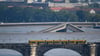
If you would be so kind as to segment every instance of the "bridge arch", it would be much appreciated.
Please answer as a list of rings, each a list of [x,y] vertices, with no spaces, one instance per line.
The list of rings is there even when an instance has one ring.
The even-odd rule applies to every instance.
[[[56,44],[51,45],[53,44],[49,45],[42,45],[38,46],[36,52],[37,56],[42,56],[48,51],[52,49],[58,48],[62,48],[72,50],[78,53],[82,56],[89,56],[90,54],[89,53],[90,51],[88,46],[84,44],[77,44],[79,45],[73,44],[66,44],[62,45]]]
[[[22,54],[22,56],[24,56],[24,53],[22,49],[18,48],[14,47],[16,48],[12,47],[8,47],[4,48],[0,48],[1,49],[6,49],[13,50]]]
[[[0,49],[0,54],[1,56],[4,55],[16,55],[23,56],[22,53],[19,52],[15,50],[11,49]]]
[[[65,55],[69,56],[76,55],[77,56],[81,56],[81,54],[73,50],[64,48],[56,48],[49,50],[43,55],[46,56],[48,55],[53,56],[59,56],[57,55],[63,56],[67,56]]]
[[[9,43],[2,43],[4,44],[0,44],[0,49],[8,49],[15,50],[20,53],[24,56],[29,56],[30,54],[30,48],[29,44],[19,43],[14,43],[16,44],[12,43],[7,44]]]

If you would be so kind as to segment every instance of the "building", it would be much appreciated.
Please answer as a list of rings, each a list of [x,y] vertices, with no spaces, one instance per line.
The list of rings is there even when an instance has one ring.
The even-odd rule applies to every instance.
[[[96,3],[100,4],[100,0],[54,0],[51,2],[49,2],[49,7],[71,7],[84,6],[88,6],[88,4],[91,4]]]
[[[100,0],[28,0],[27,3],[48,3],[49,5],[49,7],[71,7],[84,6],[88,6],[88,4],[96,3],[100,4]]]
[[[47,6],[47,3],[49,7],[69,7],[67,8],[71,7],[72,9],[72,7],[83,6],[88,6],[88,4],[96,3],[100,4],[100,0],[0,0],[0,2],[9,2],[16,3],[14,2],[21,3],[19,2],[23,3],[21,2],[28,4],[33,4],[31,5],[36,4],[46,4]]]

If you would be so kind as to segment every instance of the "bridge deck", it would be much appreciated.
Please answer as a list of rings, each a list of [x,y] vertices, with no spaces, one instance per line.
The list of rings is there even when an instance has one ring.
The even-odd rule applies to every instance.
[[[76,32],[72,33],[74,32],[67,33],[61,32],[63,33],[0,33],[0,43],[28,43],[29,40],[87,40],[87,42],[100,42],[100,32]]]
[[[99,25],[100,25],[100,22],[38,22],[34,23],[0,23],[0,26],[5,26],[3,25],[8,26],[6,25],[12,26],[10,25],[16,26],[17,25],[19,26],[22,25],[20,26],[25,25],[55,25],[63,23],[69,24],[80,25],[96,25],[94,24]]]

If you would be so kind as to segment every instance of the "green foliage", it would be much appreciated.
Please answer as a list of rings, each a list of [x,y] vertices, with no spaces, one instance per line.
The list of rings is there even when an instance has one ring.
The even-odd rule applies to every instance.
[[[79,11],[76,11],[77,16],[78,14],[78,19],[80,22],[84,22],[85,21],[86,13],[86,12],[82,10],[77,10]]]
[[[98,15],[92,16],[89,12],[80,10],[76,11],[70,11],[64,10],[58,11],[56,12],[49,9],[48,8],[44,9],[39,9],[38,7],[38,9],[30,7],[14,7],[0,6],[0,22],[78,22],[79,21],[83,22],[87,20],[88,21],[94,21],[92,22],[96,21],[94,22],[98,21],[96,22],[100,21],[99,16],[100,18],[99,12]],[[94,19],[95,18],[97,19]]]
[[[100,14],[96,14],[91,20],[91,21],[96,22],[100,22]]]

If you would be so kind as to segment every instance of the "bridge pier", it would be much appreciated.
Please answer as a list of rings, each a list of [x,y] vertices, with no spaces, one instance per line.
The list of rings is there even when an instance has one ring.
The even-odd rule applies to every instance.
[[[90,56],[96,56],[96,44],[90,44],[90,48],[91,52],[90,50]]]
[[[37,44],[32,44],[31,47],[31,55],[29,56],[37,56],[36,53]]]

